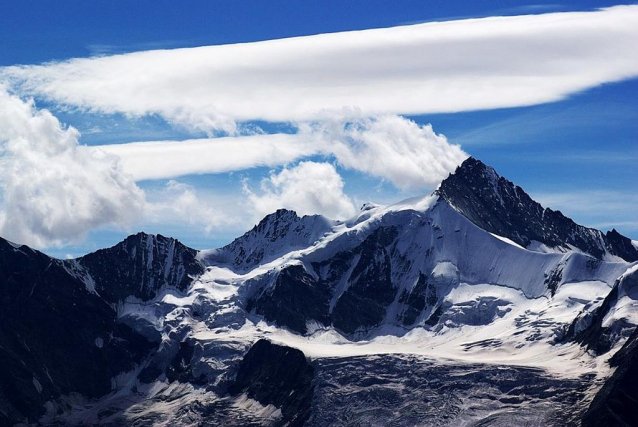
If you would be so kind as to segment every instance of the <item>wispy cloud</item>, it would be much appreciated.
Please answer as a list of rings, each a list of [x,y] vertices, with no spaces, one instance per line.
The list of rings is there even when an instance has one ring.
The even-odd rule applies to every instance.
[[[577,135],[597,133],[604,134],[606,128],[621,127],[626,127],[638,122],[638,110],[632,105],[614,100],[598,98],[594,101],[587,99],[582,99],[578,102],[569,105],[557,104],[538,106],[530,110],[517,111],[510,117],[480,126],[469,131],[457,135],[452,139],[461,143],[465,146],[488,146],[522,144],[534,144],[551,139],[557,141]]]
[[[232,199],[200,191],[183,183],[170,181],[160,189],[145,191],[137,185],[116,154],[79,144],[80,133],[73,127],[65,127],[47,110],[39,110],[31,103],[9,94],[0,85],[0,237],[39,248],[62,246],[80,241],[92,230],[103,228],[125,229],[142,224],[183,224],[210,232],[215,227],[250,223],[252,215],[231,214],[229,210],[242,211],[236,207],[241,198],[247,206],[246,197],[240,194]],[[168,153],[165,159],[182,160]]]
[[[147,201],[146,212],[144,220],[151,224],[155,224],[163,226],[174,226],[178,225],[204,231],[208,236],[213,229],[217,230],[221,227],[233,227],[250,225],[252,218],[251,213],[242,214],[242,207],[245,208],[248,204],[243,196],[239,194],[232,196],[223,196],[210,191],[198,189],[190,185],[170,179],[163,187],[146,190]]]
[[[346,120],[338,118],[317,123],[302,128],[301,135],[316,139],[324,152],[334,156],[339,164],[345,168],[352,169],[386,180],[403,190],[424,190],[434,187],[469,156],[459,146],[449,143],[445,136],[436,134],[431,125],[421,125],[402,117],[394,115],[384,115],[377,117],[368,117],[355,120]]]
[[[302,213],[323,213],[340,219],[354,213],[353,203],[343,191],[343,180],[332,164],[305,161],[295,166],[289,164],[311,156],[330,157],[344,167],[382,178],[401,188],[427,188],[435,185],[467,156],[459,147],[448,143],[444,136],[435,134],[430,125],[422,126],[399,116],[384,116],[351,120],[335,117],[328,121],[305,126],[295,134],[256,134],[251,136],[91,146],[80,145],[79,132],[71,127],[65,127],[47,109],[37,110],[33,103],[9,94],[0,87],[0,236],[37,247],[57,246],[80,240],[91,230],[108,226],[123,227],[144,222],[159,224],[177,220],[207,230],[252,219],[255,213],[262,214],[283,206],[298,210]],[[239,171],[260,166],[273,168],[286,167],[263,180],[261,190],[247,190],[232,201],[234,205],[241,204],[241,198],[251,210],[240,219],[215,203],[215,197],[206,196],[193,187],[171,180],[162,190],[144,191],[135,181],[171,178],[184,175]]]
[[[421,126],[410,120],[394,115],[377,116],[348,120],[335,115],[332,119],[303,125],[297,134],[258,134],[250,136],[216,138],[181,141],[163,141],[98,146],[93,149],[116,155],[120,158],[125,171],[137,180],[172,178],[183,175],[228,172],[262,166],[275,167],[315,155],[321,155],[333,158],[344,168],[356,170],[387,181],[404,190],[415,189],[424,190],[432,188],[458,166],[468,156],[459,146],[449,143],[443,135],[437,135],[430,125]]]
[[[19,93],[41,97],[49,101],[97,113],[121,113],[132,116],[156,114],[170,122],[198,132],[237,132],[237,122],[259,120],[283,122],[316,120],[327,112],[354,106],[365,115],[452,112],[531,105],[559,100],[571,94],[607,82],[617,81],[638,75],[638,6],[620,6],[594,12],[575,12],[459,20],[362,31],[346,32],[251,43],[170,50],[158,50],[32,66],[9,67],[0,71],[1,78],[10,82]]]
[[[259,134],[251,136],[200,139],[181,141],[161,141],[106,145],[92,147],[97,151],[101,151],[116,155],[120,158],[125,171],[138,181],[151,179],[172,178],[185,175],[211,173],[221,173],[247,169],[261,166],[274,167],[286,164],[300,158],[317,154],[321,149],[312,144],[309,138],[304,139],[294,134],[276,134],[266,135]]]

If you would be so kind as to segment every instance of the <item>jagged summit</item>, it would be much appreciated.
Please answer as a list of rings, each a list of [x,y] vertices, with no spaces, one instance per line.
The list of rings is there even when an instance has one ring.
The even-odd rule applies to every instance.
[[[605,237],[609,243],[614,249],[616,254],[624,259],[628,261],[634,261],[638,260],[638,251],[636,247],[628,237],[624,236],[618,232],[615,228],[614,228],[605,234]]]
[[[197,251],[184,245],[176,239],[167,237],[140,232],[125,239],[111,248],[103,249],[79,258],[74,261],[91,272],[92,279],[99,284],[96,291],[108,301],[113,302],[121,301],[130,296],[146,300],[153,298],[160,289],[169,287],[184,291],[190,283],[190,277],[203,273],[203,267],[200,262],[196,260]]]
[[[266,216],[253,228],[229,244],[221,248],[203,253],[202,257],[208,263],[217,263],[226,264],[239,271],[246,271],[260,264],[271,261],[287,252],[309,246],[332,228],[337,223],[320,215],[310,215],[299,217],[294,210],[280,209],[275,212]]]
[[[487,231],[510,239],[527,248],[537,248],[543,245],[549,248],[558,248],[566,250],[577,248],[599,259],[603,258],[606,254],[615,255],[631,262],[638,259],[638,251],[627,238],[614,231],[604,234],[600,231],[579,225],[558,211],[543,207],[535,201],[520,187],[500,175],[491,167],[470,156],[447,178],[443,181],[437,191],[439,195],[475,224]]]

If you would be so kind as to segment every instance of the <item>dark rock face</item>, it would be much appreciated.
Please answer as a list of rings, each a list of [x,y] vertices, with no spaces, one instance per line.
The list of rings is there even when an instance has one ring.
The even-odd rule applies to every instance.
[[[286,268],[280,272],[273,287],[269,289],[256,300],[249,302],[247,308],[250,312],[255,305],[256,313],[263,316],[267,320],[286,327],[296,332],[307,333],[306,323],[311,320],[315,320],[323,324],[330,324],[328,311],[329,307],[330,295],[329,291],[322,283],[318,283],[313,277],[306,272],[303,266],[297,265]]]
[[[143,233],[138,233],[127,238],[122,242],[110,248],[96,251],[78,259],[77,262],[88,271],[96,284],[96,290],[103,298],[112,303],[122,301],[129,296],[133,296],[142,300],[149,300],[156,296],[158,290],[165,287],[169,287],[182,291],[186,290],[191,281],[190,277],[201,274],[204,270],[203,265],[196,259],[197,251],[185,246],[175,239],[169,238],[159,235],[151,235]]]
[[[610,365],[617,368],[596,395],[583,417],[582,422],[582,427],[626,427],[635,426],[638,421],[637,417],[638,411],[637,405],[638,401],[638,329],[636,329],[620,350],[610,359]]]
[[[638,258],[637,254],[638,250],[632,245],[631,239],[624,236],[619,233],[614,229],[607,232],[605,236],[611,248],[613,248],[615,254],[628,261],[636,261]]]
[[[194,340],[187,340],[180,342],[173,342],[169,345],[163,346],[148,359],[148,364],[138,373],[138,379],[143,383],[147,384],[159,379],[163,374],[169,382],[189,383],[195,385],[206,385],[207,381],[206,376],[199,373],[196,376],[192,370],[199,360],[196,356],[196,349],[198,346]],[[199,353],[201,356],[201,347],[199,347]]]
[[[593,311],[587,320],[587,324],[585,328],[576,332],[578,322],[583,320],[576,318],[569,328],[564,339],[577,342],[584,346],[598,355],[601,355],[608,352],[618,340],[622,338],[623,333],[630,329],[631,325],[622,319],[617,321],[607,328],[602,325],[605,318],[616,305],[619,299],[619,295],[627,295],[635,299],[638,299],[638,271],[631,274],[626,275],[617,280],[612,289],[598,308]]]
[[[308,247],[333,227],[334,223],[321,215],[315,215],[299,217],[293,210],[280,209],[273,213],[266,216],[252,229],[226,246],[207,256],[207,262],[226,264],[239,271],[247,271],[262,263],[271,261],[288,252]]]
[[[397,290],[391,279],[391,255],[393,244],[397,238],[397,228],[389,226],[379,228],[373,232],[358,246],[351,251],[338,253],[326,261],[313,263],[312,268],[326,271],[325,279],[316,279],[301,265],[287,267],[279,273],[273,286],[268,287],[259,295],[252,297],[247,304],[247,310],[262,315],[265,319],[300,333],[307,333],[306,323],[312,320],[324,325],[333,325],[344,333],[351,334],[360,329],[364,330],[377,326],[384,320],[387,308],[394,300]],[[351,268],[347,288],[337,299],[332,310],[329,310],[333,291]]]
[[[540,242],[552,247],[565,247],[572,245],[597,258],[602,258],[606,252],[620,257],[630,262],[638,260],[638,251],[627,238],[614,231],[604,234],[600,231],[581,226],[565,216],[559,211],[545,209],[526,194],[523,189],[497,174],[494,169],[475,159],[470,157],[452,174],[442,182],[437,193],[478,226],[488,231],[510,239],[526,248],[534,241]]]
[[[0,336],[0,425],[8,425],[27,420],[34,423],[44,412],[44,403],[65,394],[76,392],[90,398],[102,396],[111,390],[111,378],[121,372],[129,370],[149,352],[150,344],[126,325],[118,324],[114,309],[98,295],[87,290],[86,284],[68,271],[64,263],[24,246],[18,246],[0,239]]]
[[[577,333],[575,331],[577,319],[571,324],[565,339],[576,341],[598,355],[601,355],[609,351],[613,345],[613,341],[609,334],[608,328],[602,326],[603,320],[616,303],[618,298],[618,287],[614,286],[601,305],[592,314],[589,326]]]
[[[381,323],[385,316],[387,307],[394,299],[396,290],[391,281],[391,261],[388,247],[392,244],[397,237],[397,230],[392,227],[378,228],[359,246],[357,251],[360,257],[350,277],[350,285],[337,302],[332,313],[333,325],[346,333],[352,333],[361,327],[372,327]]]
[[[205,384],[206,380],[205,378],[195,378],[192,371],[192,363],[195,347],[193,343],[188,341],[180,342],[178,353],[174,356],[166,370],[166,376],[169,381],[178,381],[184,383],[191,383],[196,384],[201,383]]]
[[[419,278],[413,289],[409,292],[405,291],[399,298],[399,302],[405,304],[406,308],[399,316],[404,326],[409,326],[413,325],[420,314],[428,306],[434,306],[438,300],[435,287],[431,286],[426,275],[420,274]],[[436,320],[431,316],[432,321]]]
[[[229,391],[233,396],[243,393],[265,405],[271,404],[281,409],[282,417],[280,425],[297,426],[302,426],[309,417],[311,412],[311,403],[314,390],[313,381],[315,370],[307,361],[304,354],[300,350],[274,344],[269,341],[261,339],[253,345],[240,363],[235,382],[229,387]]]
[[[554,293],[555,294],[558,287],[562,279],[563,270],[564,266],[560,265],[548,274],[545,275],[545,284],[553,297]]]

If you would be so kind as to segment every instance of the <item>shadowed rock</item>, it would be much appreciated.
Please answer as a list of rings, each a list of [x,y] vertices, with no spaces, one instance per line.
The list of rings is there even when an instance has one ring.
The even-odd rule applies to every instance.
[[[231,394],[236,395],[243,393],[265,405],[271,404],[281,409],[282,416],[281,425],[296,426],[302,426],[310,416],[311,402],[314,391],[313,381],[315,370],[308,362],[302,352],[296,349],[274,344],[266,340],[261,339],[255,343],[244,357],[240,364],[235,381],[229,389]]]

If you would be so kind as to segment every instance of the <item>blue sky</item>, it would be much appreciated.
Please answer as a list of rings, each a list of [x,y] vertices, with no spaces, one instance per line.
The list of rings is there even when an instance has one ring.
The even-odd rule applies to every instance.
[[[595,1],[537,1],[527,4],[515,0],[478,2],[464,0],[410,1],[357,0],[281,1],[191,0],[186,5],[168,0],[142,0],[133,2],[124,0],[98,0],[89,2],[80,0],[54,1],[35,0],[28,2],[3,2],[0,6],[1,28],[0,64],[5,65],[37,63],[99,54],[118,53],[163,48],[188,47],[256,41],[322,33],[387,27],[421,22],[501,15],[509,15],[594,9],[633,2]]]
[[[104,185],[75,226],[56,222],[55,204],[75,206],[75,199],[42,199],[44,216],[20,222],[25,232],[40,233],[41,239],[30,243],[55,256],[78,255],[112,244],[138,229],[173,236],[196,248],[218,247],[240,234],[277,203],[342,216],[366,200],[388,203],[433,190],[437,174],[402,174],[386,164],[369,167],[353,165],[379,153],[379,145],[362,151],[360,144],[377,144],[375,138],[390,135],[411,135],[417,139],[408,144],[439,144],[435,151],[415,146],[409,148],[435,157],[444,150],[452,161],[460,158],[453,145],[495,167],[499,173],[518,184],[545,205],[558,209],[582,224],[606,230],[614,227],[634,239],[638,238],[637,146],[638,126],[638,81],[633,73],[636,58],[605,68],[594,76],[583,76],[578,66],[601,61],[577,40],[568,49],[581,53],[574,57],[573,80],[591,79],[579,86],[565,83],[560,90],[547,83],[536,92],[550,91],[545,97],[527,93],[501,107],[497,103],[465,102],[462,92],[450,107],[437,107],[445,98],[405,106],[395,99],[387,99],[398,111],[362,106],[355,114],[337,119],[304,111],[287,116],[286,104],[250,114],[220,112],[215,103],[208,118],[184,110],[174,111],[154,99],[144,98],[145,105],[122,104],[106,95],[88,99],[67,75],[76,72],[84,79],[87,65],[75,63],[64,69],[55,64],[76,58],[105,58],[105,67],[112,67],[112,55],[138,52],[252,42],[302,36],[478,18],[597,10],[619,3],[598,1],[521,3],[517,1],[474,2],[470,1],[275,1],[191,1],[181,4],[165,1],[97,1],[35,2],[3,2],[0,6],[0,66],[50,64],[27,72],[8,73],[8,91],[23,101],[34,97],[36,113],[47,108],[61,123],[61,132],[71,125],[80,131],[79,145],[106,146],[143,141],[176,141],[252,135],[258,133],[300,135],[306,123],[319,128],[310,134],[334,137],[331,128],[337,121],[342,137],[356,142],[354,146],[307,151],[288,162],[277,161],[274,154],[247,167],[210,168],[208,173],[164,173],[160,178],[118,182],[117,188],[111,188],[112,176],[94,175],[104,164],[84,164],[90,170],[70,178],[59,172],[58,180],[65,183],[77,178],[93,182],[85,191]],[[332,188],[337,195],[324,201],[298,192],[308,186],[304,179]],[[558,79],[571,79],[570,69],[544,71],[542,64],[525,76],[525,68],[511,70],[515,78],[556,73]],[[399,67],[378,87],[381,98],[387,95]],[[73,168],[85,156],[66,149],[64,156]],[[149,70],[170,65],[172,61],[149,56]],[[447,140],[443,143],[419,127],[429,124]],[[529,44],[531,57],[544,48],[542,38]],[[102,202],[113,193],[124,198],[120,205]],[[125,90],[135,90],[124,74],[117,83]],[[27,229],[38,221],[53,224],[45,230]],[[469,74],[466,80],[480,79],[492,71],[488,62],[484,74]],[[347,124],[354,121],[361,132],[348,133]],[[100,77],[88,76],[89,85],[101,84]],[[328,79],[332,88],[342,77],[336,74]],[[199,67],[198,54],[184,58]],[[518,88],[493,94],[503,99]],[[308,72],[291,67],[290,76]],[[273,77],[273,87],[288,84]],[[432,169],[452,167],[439,161]],[[176,202],[190,206],[186,209],[175,209]],[[614,67],[630,70],[614,75]],[[413,166],[428,168],[426,160]],[[122,208],[132,213],[119,218]],[[140,209],[140,196],[148,206]],[[201,50],[201,56],[218,52]],[[307,61],[301,49],[299,62]],[[12,193],[4,191],[5,204]],[[391,113],[396,118],[378,119]],[[47,169],[44,159],[37,167]],[[119,70],[116,65],[106,78]],[[384,33],[375,40],[386,40]]]

